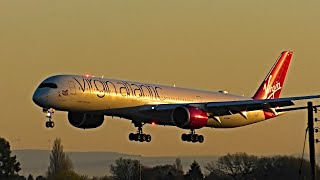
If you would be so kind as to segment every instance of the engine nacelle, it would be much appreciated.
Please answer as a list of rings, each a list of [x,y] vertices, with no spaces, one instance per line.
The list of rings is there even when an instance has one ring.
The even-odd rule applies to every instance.
[[[96,128],[102,125],[104,120],[104,116],[103,114],[91,113],[73,112],[69,112],[68,115],[69,123],[73,126],[79,128],[85,129]]]
[[[208,113],[203,110],[196,107],[188,106],[182,106],[175,108],[172,113],[171,118],[174,124],[179,127],[181,128],[188,129],[198,129],[203,127],[207,125],[208,119]]]

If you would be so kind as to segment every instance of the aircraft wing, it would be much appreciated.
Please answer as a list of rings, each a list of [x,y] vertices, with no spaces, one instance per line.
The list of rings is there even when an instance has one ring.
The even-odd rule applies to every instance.
[[[229,115],[245,111],[264,110],[271,111],[275,111],[272,109],[277,108],[286,107],[294,105],[293,101],[306,100],[311,99],[315,99],[320,98],[320,95],[313,95],[311,96],[304,96],[292,97],[272,99],[268,99],[254,100],[256,99],[248,100],[231,101],[213,102],[194,103],[186,104],[167,104],[155,105],[151,105],[151,109],[147,108],[143,110],[153,110],[160,111],[171,110],[179,106],[187,105],[196,107],[200,108],[204,110],[208,113],[217,116]],[[286,111],[286,109],[282,109],[281,112]],[[287,111],[290,111],[289,107]]]
[[[220,102],[210,102],[206,103],[204,107],[207,112],[212,113],[216,116],[228,115],[231,114],[238,113],[244,111],[265,110],[272,110],[272,108],[277,108],[290,106],[294,105],[293,101],[305,100],[310,99],[320,98],[320,95],[314,95],[312,96],[303,96],[295,97],[279,98],[275,99],[251,100],[230,101]]]

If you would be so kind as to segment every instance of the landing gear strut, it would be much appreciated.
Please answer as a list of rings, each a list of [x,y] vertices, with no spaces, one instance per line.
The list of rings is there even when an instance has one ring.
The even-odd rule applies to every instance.
[[[48,119],[45,124],[46,127],[49,128],[53,128],[54,126],[54,122],[52,121],[52,117],[54,113],[55,110],[51,108],[47,109],[43,109],[43,112],[46,113],[46,118],[48,118]]]
[[[134,123],[136,128],[137,126],[138,128],[138,129],[137,133],[130,133],[129,136],[129,140],[132,141],[146,142],[150,142],[151,140],[151,135],[147,134],[144,134],[142,128],[143,124],[141,123]]]
[[[203,135],[199,135],[195,133],[195,130],[190,130],[192,131],[188,134],[182,134],[181,138],[183,142],[184,141],[196,143],[197,142],[202,143],[204,142],[204,138]]]

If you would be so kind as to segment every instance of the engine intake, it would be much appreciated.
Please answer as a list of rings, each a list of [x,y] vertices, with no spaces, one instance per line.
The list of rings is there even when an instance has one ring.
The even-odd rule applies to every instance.
[[[104,116],[103,114],[91,113],[73,112],[69,112],[68,115],[69,123],[73,126],[79,128],[85,129],[96,128],[102,125],[104,121]]]
[[[203,127],[206,126],[206,125],[208,121],[208,117],[207,113],[203,110],[196,107],[188,106],[182,106],[178,107],[173,110],[171,118],[174,124],[177,126],[181,128],[188,129],[198,129]]]

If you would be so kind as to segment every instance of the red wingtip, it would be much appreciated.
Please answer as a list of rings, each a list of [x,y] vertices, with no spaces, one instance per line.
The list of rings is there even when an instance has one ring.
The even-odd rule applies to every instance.
[[[285,79],[289,66],[293,53],[294,52],[289,51],[285,51],[283,52],[282,52],[278,59],[266,77],[261,85],[258,90],[253,97],[253,99],[270,99],[279,98]]]

